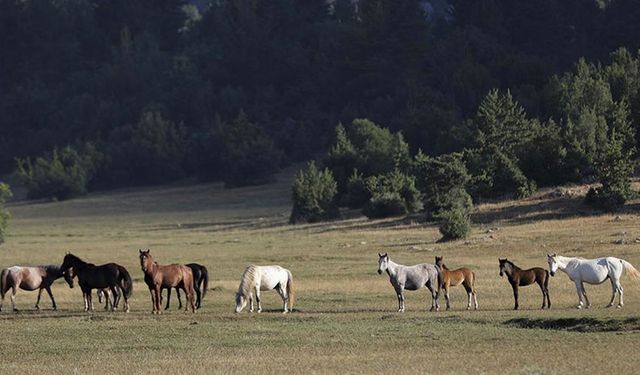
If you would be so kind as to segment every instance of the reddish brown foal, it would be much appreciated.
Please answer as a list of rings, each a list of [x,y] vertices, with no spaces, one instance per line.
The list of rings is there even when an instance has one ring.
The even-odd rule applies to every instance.
[[[450,310],[449,288],[462,284],[466,291],[468,299],[467,311],[471,308],[471,304],[472,298],[474,303],[474,309],[477,310],[478,306],[475,288],[475,273],[467,268],[460,268],[453,270],[449,270],[443,262],[443,257],[435,256],[435,264],[439,269],[441,273],[441,288],[444,289],[444,294],[446,301],[446,309]]]
[[[194,293],[193,277],[191,269],[184,265],[175,264],[169,265],[160,265],[154,261],[150,254],[150,250],[139,250],[139,254],[141,267],[145,275],[144,279],[149,288],[151,295],[153,307],[152,313],[161,314],[162,311],[160,307],[161,299],[161,290],[164,288],[181,288],[185,293],[187,301],[185,308],[185,312],[189,310],[189,304],[193,313],[195,312]]]
[[[530,285],[537,282],[542,292],[543,296],[542,310],[545,308],[545,302],[547,302],[547,308],[551,308],[551,305],[548,288],[549,278],[549,271],[539,267],[523,270],[518,267],[513,263],[505,258],[506,259],[499,259],[501,278],[505,273],[512,287],[515,301],[515,305],[514,310],[517,310],[519,306],[518,301],[518,287]]]

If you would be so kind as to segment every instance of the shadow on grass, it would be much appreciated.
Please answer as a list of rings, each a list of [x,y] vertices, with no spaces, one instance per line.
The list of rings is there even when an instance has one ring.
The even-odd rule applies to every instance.
[[[632,317],[624,319],[605,319],[587,318],[583,318],[538,319],[520,318],[510,319],[503,324],[517,328],[534,329],[561,330],[579,332],[608,332],[631,331],[640,331],[640,317]]]

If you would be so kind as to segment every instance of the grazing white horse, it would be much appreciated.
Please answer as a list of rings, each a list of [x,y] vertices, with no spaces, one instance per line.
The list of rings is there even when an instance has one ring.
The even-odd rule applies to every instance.
[[[260,291],[275,289],[283,300],[283,313],[287,313],[288,311],[292,311],[295,297],[291,272],[287,269],[277,265],[265,266],[250,265],[244,270],[236,296],[236,305],[235,312],[238,313],[246,306],[248,298],[250,306],[250,313],[254,310],[253,300],[254,296],[257,302],[257,313],[262,312],[260,296]]]
[[[378,253],[379,257],[378,265],[378,273],[381,274],[386,271],[394,288],[397,295],[399,307],[397,312],[404,312],[405,308],[404,299],[404,290],[416,290],[427,287],[431,293],[432,297],[432,303],[430,311],[439,311],[438,297],[440,290],[440,284],[441,277],[439,271],[434,265],[425,263],[412,266],[404,266],[391,261],[387,253]]]
[[[626,269],[633,280],[640,280],[640,272],[631,264],[625,260],[613,257],[604,257],[593,259],[586,259],[560,256],[555,254],[551,255],[547,254],[547,259],[551,276],[554,276],[558,269],[566,273],[576,286],[579,302],[576,308],[581,309],[584,305],[587,309],[591,305],[587,297],[586,291],[584,287],[584,282],[591,284],[600,284],[609,279],[611,283],[613,292],[610,302],[606,307],[611,307],[614,302],[616,291],[619,295],[619,301],[617,308],[623,307],[623,288],[619,280]]]

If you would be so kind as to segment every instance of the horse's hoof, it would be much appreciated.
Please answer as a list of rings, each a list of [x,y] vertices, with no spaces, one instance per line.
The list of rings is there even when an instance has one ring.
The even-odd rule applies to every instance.
[[[616,308],[618,309],[620,309],[624,306],[622,305],[617,305]]]
[[[583,308],[582,305],[578,305],[577,308],[578,309],[582,309]]]
[[[37,310],[41,310],[40,309],[38,305],[35,305],[35,309]]]

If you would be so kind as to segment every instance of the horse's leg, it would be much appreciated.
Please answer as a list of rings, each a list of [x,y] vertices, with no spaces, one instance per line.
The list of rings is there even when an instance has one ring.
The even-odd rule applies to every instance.
[[[617,308],[622,308],[624,304],[623,301],[623,297],[624,291],[619,279],[617,280],[616,281],[616,286],[618,290],[619,296],[619,303],[617,306]]]
[[[515,302],[514,309],[514,310],[518,310],[519,305],[518,300],[518,285],[516,284],[512,284],[513,293]]]
[[[111,311],[115,311],[117,308],[119,302],[120,296],[118,292],[118,288],[114,285],[109,288],[113,297],[113,302],[111,307]]]
[[[278,294],[279,294],[283,301],[283,313],[287,313],[288,311],[287,305],[288,297],[286,294],[285,288],[281,285],[283,284],[279,284],[276,290]]]
[[[150,296],[151,294],[152,306],[152,314],[155,314],[155,291],[154,287],[150,286],[149,288]]]
[[[12,293],[10,297],[11,298],[12,306],[14,312],[17,312],[18,310],[15,305],[15,297],[17,290],[16,286],[14,284],[12,287]]]
[[[584,297],[587,309],[590,308],[591,304],[589,300],[588,299],[587,295],[586,290],[584,287],[584,283],[582,281],[581,283],[581,287],[582,293]]]
[[[40,308],[39,309],[39,304],[42,292],[42,288],[39,288],[37,299],[35,306],[35,307],[38,311]]]
[[[446,302],[446,310],[449,310],[450,308],[450,302],[449,289],[450,285],[444,284],[443,290],[444,288],[444,294]]]
[[[171,289],[173,288],[169,287],[168,289],[167,287],[167,301],[165,306],[165,310],[167,310],[171,307],[170,306]]]
[[[178,288],[176,288],[176,292],[179,305],[179,309],[182,309],[183,304],[182,303],[180,293],[180,289]],[[185,292],[185,293],[187,296],[189,295]],[[188,301],[188,298],[187,299]]]
[[[579,300],[577,307],[578,309],[582,309],[583,307],[583,293],[581,287],[581,282],[575,281],[576,289]]]
[[[49,286],[45,288],[52,302],[53,309],[54,311],[57,310],[57,306],[56,305],[55,300],[51,291],[51,290]]]
[[[198,282],[196,283],[194,279],[194,290],[196,294],[196,307],[198,310],[201,306],[201,295],[200,282]]]
[[[439,311],[439,306],[437,301],[438,295],[438,293],[436,289],[432,286],[430,282],[428,282],[426,286],[427,286],[427,289],[431,292],[432,300],[430,311]]]
[[[467,294],[468,299],[467,310],[470,310],[473,296],[473,289],[472,289],[467,281],[466,280],[463,284],[463,288],[464,287]]]
[[[542,280],[536,280],[536,282],[539,286],[542,293],[542,305],[541,309],[544,309],[546,305],[546,294],[543,282]]]
[[[616,284],[612,277],[610,279],[612,290],[612,296],[610,301],[606,307],[607,308],[612,307],[614,303],[615,297],[617,290]]]
[[[398,301],[398,312],[404,312],[404,296],[403,291],[405,286],[401,284],[397,284],[399,285],[394,286],[396,293]]]
[[[255,295],[257,304],[257,312],[260,313],[261,313],[262,309],[261,306],[260,289],[259,287],[256,287],[255,291]]]
[[[161,286],[159,285],[158,284],[155,288],[155,294],[156,298],[155,305],[155,309],[158,315],[162,313],[160,301],[161,295]]]

